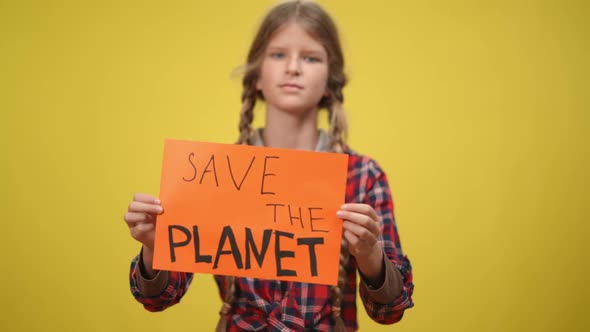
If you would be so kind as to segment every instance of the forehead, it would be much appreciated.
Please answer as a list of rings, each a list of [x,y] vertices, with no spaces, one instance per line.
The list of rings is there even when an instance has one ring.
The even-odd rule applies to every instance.
[[[271,37],[268,44],[268,48],[294,48],[325,53],[325,50],[321,42],[310,34],[297,22],[292,22],[285,24],[276,31]]]

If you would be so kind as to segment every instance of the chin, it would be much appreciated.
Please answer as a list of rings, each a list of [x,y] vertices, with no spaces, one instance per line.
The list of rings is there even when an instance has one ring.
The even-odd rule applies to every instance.
[[[314,111],[317,110],[317,107],[309,106],[287,106],[279,108],[281,111],[294,115],[304,115]]]
[[[280,103],[276,103],[275,108],[283,112],[291,114],[296,114],[303,115],[308,113],[311,111],[315,111],[319,108],[317,106],[319,102],[315,104],[308,104],[296,102],[291,103],[289,102],[284,102]]]

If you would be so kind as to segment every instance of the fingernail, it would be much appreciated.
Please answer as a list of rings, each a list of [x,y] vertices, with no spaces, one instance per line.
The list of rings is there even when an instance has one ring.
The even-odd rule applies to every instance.
[[[157,209],[158,213],[161,213],[163,210],[164,209],[160,206],[158,206]]]
[[[343,204],[341,207],[341,209],[346,209],[347,208],[347,204]]]
[[[338,217],[342,217],[343,213],[343,211],[337,211],[337,215]]]
[[[155,201],[155,205],[156,204],[160,205],[161,203],[162,202],[158,199],[155,199],[154,203]]]

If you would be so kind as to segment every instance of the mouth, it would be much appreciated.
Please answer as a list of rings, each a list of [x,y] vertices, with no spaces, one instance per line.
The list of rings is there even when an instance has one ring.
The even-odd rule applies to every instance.
[[[304,88],[302,86],[295,83],[282,83],[284,84],[280,84],[279,87],[288,90],[300,90]]]

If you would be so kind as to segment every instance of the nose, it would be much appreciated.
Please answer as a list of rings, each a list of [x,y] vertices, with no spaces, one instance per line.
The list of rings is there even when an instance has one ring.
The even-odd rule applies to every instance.
[[[298,57],[296,56],[290,56],[287,62],[286,70],[287,74],[295,76],[297,76],[301,74],[300,62]]]

